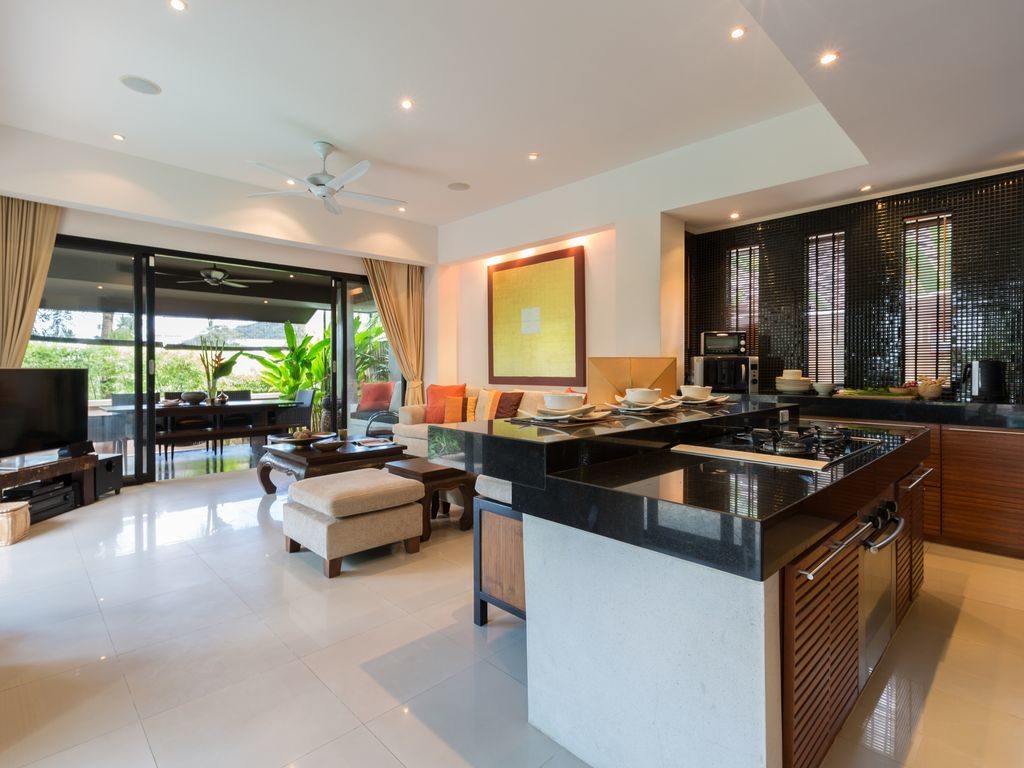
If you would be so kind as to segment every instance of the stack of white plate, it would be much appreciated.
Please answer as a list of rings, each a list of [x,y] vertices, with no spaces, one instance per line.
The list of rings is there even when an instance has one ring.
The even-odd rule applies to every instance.
[[[812,383],[812,379],[802,375],[802,370],[796,369],[785,369],[782,376],[776,377],[776,387],[780,392],[788,394],[796,394],[808,391],[811,387]]]

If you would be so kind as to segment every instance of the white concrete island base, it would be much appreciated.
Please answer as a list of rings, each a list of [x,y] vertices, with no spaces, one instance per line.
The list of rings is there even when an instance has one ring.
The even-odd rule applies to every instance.
[[[646,768],[678,766],[727,766],[731,768],[778,768],[782,765],[780,668],[779,575],[764,582],[754,581],[525,514],[524,519],[525,576],[528,599],[527,653],[529,722],[595,768]]]

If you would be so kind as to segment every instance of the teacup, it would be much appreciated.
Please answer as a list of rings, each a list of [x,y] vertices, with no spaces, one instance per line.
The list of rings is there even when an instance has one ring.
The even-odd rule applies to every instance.
[[[687,398],[696,399],[708,399],[711,395],[712,387],[708,386],[682,385],[679,387],[680,395]]]
[[[814,382],[812,385],[817,394],[821,396],[827,396],[831,395],[834,389],[835,385],[833,382]]]
[[[556,410],[568,410],[581,407],[584,403],[585,395],[581,393],[552,393],[543,395],[545,407]]]
[[[655,403],[660,399],[662,390],[659,388],[627,388],[625,391],[626,400],[632,403],[640,405],[645,405]]]

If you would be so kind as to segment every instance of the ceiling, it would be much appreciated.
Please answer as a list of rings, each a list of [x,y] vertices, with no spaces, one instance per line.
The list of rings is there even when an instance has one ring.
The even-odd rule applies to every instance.
[[[355,2],[351,0],[190,0],[187,14],[172,13],[164,0],[14,0],[0,6],[0,123],[272,189],[287,189],[284,180],[246,163],[256,159],[302,176],[319,167],[311,142],[323,138],[341,149],[328,166],[335,173],[366,157],[375,165],[351,190],[408,200],[408,212],[382,211],[429,224],[440,224],[816,103],[813,91],[737,0],[643,0],[631,3],[595,3],[590,0],[525,0],[507,5],[458,0]],[[151,78],[164,88],[159,96],[143,96],[122,87],[118,77],[128,74]],[[739,23],[751,30],[741,42],[731,41],[727,32]],[[451,192],[446,186],[457,180],[472,185],[468,192]],[[317,205],[309,200],[286,200],[282,206]],[[404,96],[416,104],[408,113],[398,104]],[[124,143],[111,140],[114,132],[126,135]],[[352,201],[351,206],[383,210]]]
[[[866,157],[867,165],[806,180],[677,209],[671,212],[686,220],[688,229],[698,232],[730,226],[729,213],[741,212],[739,223],[791,211],[860,198],[880,196],[903,189],[1024,164],[1024,101],[1021,97],[1020,74],[1024,67],[1024,49],[1019,38],[1024,25],[1024,4],[1018,0],[985,0],[984,4],[954,0],[794,0],[788,2],[742,0],[759,23],[755,35],[767,34],[799,72],[817,97]],[[826,47],[840,50],[840,60],[827,69],[818,65],[817,58]],[[871,184],[871,191],[860,193],[861,186]]]

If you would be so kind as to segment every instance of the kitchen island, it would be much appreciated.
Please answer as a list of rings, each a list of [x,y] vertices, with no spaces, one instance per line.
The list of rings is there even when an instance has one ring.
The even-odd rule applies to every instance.
[[[858,673],[856,565],[860,541],[808,578],[804,575],[838,549],[828,545],[840,535],[846,538],[876,508],[895,501],[898,484],[916,470],[927,452],[927,431],[910,428],[871,431],[872,448],[819,471],[672,452],[679,443],[701,444],[730,434],[781,427],[780,418],[797,416],[796,407],[743,401],[712,411],[693,409],[657,417],[633,417],[587,426],[547,427],[496,421],[431,427],[431,455],[511,484],[511,506],[521,513],[526,600],[530,722],[596,768],[663,765],[812,766],[822,756],[862,684]],[[850,618],[854,647],[850,673]],[[879,538],[891,533],[879,522]]]

